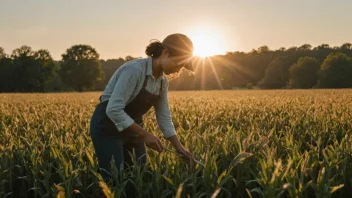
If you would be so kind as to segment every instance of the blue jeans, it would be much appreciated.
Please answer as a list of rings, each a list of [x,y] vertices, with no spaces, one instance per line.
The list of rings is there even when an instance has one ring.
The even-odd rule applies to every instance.
[[[107,103],[100,103],[96,108],[91,119],[90,126],[90,134],[93,144],[95,151],[96,156],[98,159],[99,171],[105,181],[111,179],[111,176],[104,171],[111,172],[110,163],[113,156],[115,161],[115,165],[119,170],[123,170],[126,165],[130,166],[133,165],[131,155],[134,151],[136,158],[137,162],[141,165],[145,164],[147,160],[145,143],[141,141],[120,132],[117,129],[110,119],[106,116],[106,107]],[[142,120],[137,120],[136,122],[143,128],[143,124]]]

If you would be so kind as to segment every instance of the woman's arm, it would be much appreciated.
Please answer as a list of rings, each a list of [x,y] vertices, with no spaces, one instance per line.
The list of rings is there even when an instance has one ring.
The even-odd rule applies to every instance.
[[[161,142],[160,139],[153,135],[153,134],[146,131],[136,123],[133,123],[132,125],[125,129],[122,133],[134,133],[138,134],[138,138],[142,140],[148,147],[158,151],[160,152],[162,151],[164,147]]]
[[[163,134],[166,139],[172,136],[176,135],[176,132],[173,124],[170,110],[168,100],[168,84],[167,79],[163,79],[163,89],[160,94],[160,98],[154,106],[155,111],[156,115],[156,119],[159,127]]]
[[[177,136],[178,135],[173,135],[175,136],[172,136],[168,138],[166,138],[176,149],[178,151],[184,149],[183,145],[182,145]]]
[[[173,124],[170,110],[168,100],[168,84],[166,79],[164,79],[163,90],[162,90],[160,99],[154,107],[156,113],[156,117],[159,127],[163,133],[165,138],[166,139],[173,145],[178,152],[188,159],[193,159],[194,157],[188,150],[184,148],[184,147],[179,140],[176,134],[175,129]]]
[[[131,96],[137,85],[143,75],[142,69],[131,66],[127,66],[129,67],[124,68],[123,73],[119,77],[117,81],[111,96],[108,103],[106,111],[107,116],[112,120],[119,132],[124,133],[133,134],[137,134],[145,143],[149,147],[157,151],[161,151],[163,147],[159,139],[152,134],[146,131],[141,127],[137,124],[134,121],[124,110],[126,104],[128,100]]]
[[[172,136],[166,139],[176,148],[176,149],[178,153],[182,154],[186,160],[187,159],[189,161],[189,165],[192,167],[194,164],[194,155],[186,149],[183,146],[178,139],[176,135]]]
[[[130,65],[123,68],[121,75],[118,78],[106,108],[106,114],[112,121],[115,125],[118,131],[123,131],[134,123],[134,121],[124,110],[125,106],[127,103],[139,81],[141,80],[141,76],[143,75],[143,71],[138,68],[132,66],[134,65]]]

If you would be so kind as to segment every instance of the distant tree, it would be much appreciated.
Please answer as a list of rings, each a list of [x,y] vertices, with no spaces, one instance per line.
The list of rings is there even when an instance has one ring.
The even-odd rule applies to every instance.
[[[7,57],[6,56],[4,49],[5,48],[0,47],[0,59],[5,58],[3,57]]]
[[[290,81],[291,87],[296,88],[312,88],[317,82],[318,78],[317,73],[320,67],[319,61],[315,58],[305,56],[307,57],[301,57],[298,61],[298,62],[291,66],[290,71],[289,69],[290,75]]]
[[[288,80],[288,67],[286,66],[284,58],[279,57],[281,58],[277,58],[272,61],[271,61],[269,65],[265,71],[265,75],[263,79],[261,80],[259,84],[260,84],[262,88],[274,89],[283,88],[285,87]]]
[[[137,57],[133,57],[129,55],[125,57],[125,62],[126,62],[139,58]]]
[[[344,43],[340,48],[340,49],[345,50],[352,50],[352,44],[350,43]]]
[[[252,49],[250,53],[249,51],[249,54],[257,54],[259,52],[255,49]]]
[[[305,44],[301,46],[297,49],[300,50],[311,50],[312,46],[309,44]]]
[[[259,52],[257,53],[263,53],[271,51],[270,50],[268,46],[264,45],[264,46],[259,47],[257,51]]]
[[[14,49],[12,52],[11,57],[15,59],[17,59],[25,57],[30,57],[34,55],[34,51],[32,51],[31,47],[24,45],[19,48]]]
[[[248,88],[246,89],[253,89],[253,87],[252,83],[248,83],[246,87]]]
[[[42,50],[34,51],[28,46],[21,46],[20,48],[14,49],[11,55],[12,60],[11,68],[6,68],[8,77],[7,82],[9,83],[8,89],[13,92],[44,92],[45,89],[48,83],[53,77],[53,75],[56,70],[54,62],[47,50]]]
[[[103,72],[103,75],[102,80],[97,83],[95,87],[95,90],[104,90],[110,79],[116,70],[125,63],[125,61],[124,59],[120,57],[121,58],[116,59],[100,60],[101,67]]]
[[[12,91],[17,92],[38,92],[42,91],[41,86],[39,81],[44,77],[40,71],[40,68],[36,62],[34,56],[34,51],[32,51],[31,47],[25,45],[15,49],[12,51],[11,58],[13,59],[12,72],[10,82],[12,81]]]
[[[40,50],[39,50],[35,52],[33,53],[35,54],[33,54],[36,60],[44,62],[47,61],[53,60],[51,56],[49,51],[47,50],[42,49]]]
[[[62,81],[59,75],[55,72],[53,77],[48,83],[46,89],[46,91],[51,92],[69,91],[73,91],[69,89]]]
[[[326,88],[345,88],[352,87],[352,62],[351,57],[349,57],[345,54],[339,52],[337,53],[333,53],[329,54],[322,64],[321,67],[319,75],[319,87]]]
[[[41,76],[40,83],[42,87],[43,90],[47,90],[47,89],[49,85],[55,77],[59,67],[57,63],[56,65],[55,63],[51,56],[49,51],[47,50],[42,49],[35,52],[34,53],[34,58],[39,67],[42,74]]]
[[[318,46],[313,49],[314,50],[319,50],[330,49],[330,46],[327,44],[322,44]]]
[[[4,51],[4,49],[0,47],[0,92],[11,92],[14,80],[12,76],[13,74],[12,59],[8,58]]]
[[[65,51],[67,52],[62,55],[62,59],[61,68],[59,73],[63,82],[77,91],[83,91],[94,90],[95,86],[98,82],[102,80],[102,71],[101,66],[99,60],[99,55],[95,49],[88,45],[75,45],[70,48]]]
[[[288,51],[296,51],[298,48],[294,46],[289,48],[288,47]]]

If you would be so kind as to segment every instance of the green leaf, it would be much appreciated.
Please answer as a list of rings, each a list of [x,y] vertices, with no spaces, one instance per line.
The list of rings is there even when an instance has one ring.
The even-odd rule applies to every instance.
[[[164,175],[162,175],[165,180],[170,184],[173,186],[174,186],[174,184],[172,180],[168,177]]]
[[[224,171],[223,171],[221,175],[218,177],[217,184],[219,185],[222,179],[226,174],[226,170]]]
[[[236,156],[232,162],[232,165],[235,166],[239,163],[240,163],[249,157],[250,157],[254,154],[246,152],[241,152],[243,153],[240,153]]]
[[[331,188],[331,193],[333,193],[340,189],[344,187],[344,184],[340,184],[342,185],[335,186]]]

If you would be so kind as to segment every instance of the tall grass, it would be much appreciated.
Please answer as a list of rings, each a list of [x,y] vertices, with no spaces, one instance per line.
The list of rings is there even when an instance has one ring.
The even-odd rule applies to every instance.
[[[351,132],[352,128],[352,90],[316,90],[260,91],[215,91],[171,92],[169,98],[173,120],[180,140],[205,166],[198,165],[192,167],[170,152],[157,153],[149,149],[147,166],[142,167],[135,165],[120,173],[115,169],[112,174],[116,178],[117,184],[104,183],[98,171],[98,165],[89,135],[89,127],[90,117],[98,100],[99,93],[24,94],[0,94],[0,197],[94,197],[100,189],[109,197],[126,197],[126,186],[134,189],[134,197],[341,197],[350,196],[349,192],[352,188]],[[146,130],[162,137],[155,120],[155,116],[153,110],[144,117]],[[163,138],[163,143],[171,148]]]

